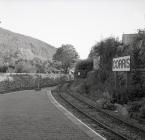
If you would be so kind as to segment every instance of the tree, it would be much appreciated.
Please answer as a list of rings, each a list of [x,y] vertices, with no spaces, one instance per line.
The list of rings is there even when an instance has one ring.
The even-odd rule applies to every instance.
[[[53,60],[60,61],[62,65],[62,67],[65,73],[68,73],[69,67],[70,69],[75,62],[76,62],[79,57],[79,56],[75,49],[72,45],[68,44],[64,45],[63,45],[59,48],[57,50],[53,57]]]
[[[4,66],[0,66],[0,73],[6,73],[8,69],[8,66],[2,65]]]
[[[31,62],[27,61],[23,61],[25,60],[18,62],[15,66],[15,72],[18,73],[36,73],[36,69],[37,70],[36,66],[32,65]]]
[[[45,73],[45,67],[41,64],[37,64],[35,65],[37,70],[35,71],[38,73]]]
[[[134,40],[132,48],[133,48],[131,57],[132,59],[132,67],[134,70],[132,73],[132,82],[134,90],[137,94],[135,94],[137,98],[138,95],[139,96],[143,96],[144,92],[144,72],[140,71],[140,68],[144,68],[145,66],[144,62],[145,54],[145,31],[143,30],[144,31],[139,30],[137,38]]]
[[[120,45],[121,43],[116,39],[111,37],[109,38],[108,38],[104,40],[101,41],[94,46],[91,51],[89,55],[89,58],[91,58],[96,55],[99,56],[100,56],[100,67],[101,69],[105,69],[111,71],[112,69],[112,62],[113,56],[114,58],[117,54],[117,49]]]
[[[99,68],[97,71],[97,73],[96,77],[100,82],[105,83],[105,81],[111,79],[112,75],[112,59],[116,56],[117,56],[118,47],[121,45],[121,42],[118,41],[118,39],[111,37],[108,38],[103,40],[94,45],[89,55],[89,58],[93,58],[95,55],[95,57],[98,56],[100,57]],[[111,83],[110,81],[109,83]]]
[[[87,76],[87,74],[88,72],[93,70],[93,60],[91,59],[85,59],[87,60],[82,60],[77,63],[75,69],[75,77],[78,78],[86,78]],[[80,75],[77,74],[80,73]]]

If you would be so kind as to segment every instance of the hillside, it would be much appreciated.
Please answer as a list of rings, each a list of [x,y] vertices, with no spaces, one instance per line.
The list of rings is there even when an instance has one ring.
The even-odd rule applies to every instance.
[[[54,53],[55,53],[56,49],[56,48],[44,42],[37,39],[35,39],[31,37],[23,35],[16,33],[0,28],[0,58],[2,58],[6,56],[17,54],[18,55],[23,59],[30,60],[34,58],[38,58],[42,60],[51,60]]]

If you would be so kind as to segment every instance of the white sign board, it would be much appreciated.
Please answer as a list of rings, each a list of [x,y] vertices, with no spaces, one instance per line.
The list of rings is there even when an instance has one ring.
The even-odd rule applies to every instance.
[[[98,70],[99,69],[100,57],[99,55],[97,58],[96,56],[93,60],[93,64],[94,70]]]
[[[121,57],[115,58],[113,60],[112,71],[130,71],[130,56],[123,56],[125,57]]]

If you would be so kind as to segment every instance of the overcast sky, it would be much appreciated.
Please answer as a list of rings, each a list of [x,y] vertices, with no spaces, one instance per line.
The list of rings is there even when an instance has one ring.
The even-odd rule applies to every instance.
[[[97,42],[106,37],[112,36],[117,37],[121,37],[123,33],[133,33],[137,31],[137,29],[145,27],[145,0],[0,0],[0,21],[2,21],[0,27],[16,32],[37,38],[57,47],[59,47],[63,44],[71,44],[75,47],[79,54],[81,58],[87,58],[87,57],[92,46]]]

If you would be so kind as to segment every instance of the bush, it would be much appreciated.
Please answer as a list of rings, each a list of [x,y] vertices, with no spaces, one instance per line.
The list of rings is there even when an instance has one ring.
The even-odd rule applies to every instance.
[[[141,103],[137,102],[133,102],[131,105],[130,110],[129,108],[129,112],[138,112],[141,107]]]
[[[38,76],[38,75],[22,74],[12,74],[9,76],[13,78],[13,80],[11,81],[7,79],[4,81],[0,82],[0,91],[9,91],[16,90],[20,89],[18,90],[28,89],[37,88],[38,86],[42,88],[43,87],[47,87],[54,86],[61,83],[62,82],[68,81],[67,80],[67,76],[65,75],[59,75],[51,74],[47,75],[47,77]],[[67,87],[66,89],[68,89]]]
[[[78,92],[81,94],[88,93],[88,86],[86,85],[86,81],[84,81],[82,82],[78,85],[76,91],[77,89],[77,93]]]
[[[130,106],[129,111],[128,109],[130,117],[132,118],[139,119],[141,115],[139,111],[142,105],[141,102],[133,102]]]
[[[2,73],[6,73],[8,69],[8,67],[6,66],[0,66],[0,72]]]
[[[98,79],[101,83],[105,83],[105,81],[109,79],[110,75],[110,72],[106,70],[102,69],[98,71]]]
[[[140,117],[144,119],[145,119],[145,106],[142,106],[140,109]]]
[[[128,93],[128,90],[125,88],[119,88],[115,89],[115,87],[112,91],[111,103],[112,102],[113,103],[126,104],[128,101],[128,95],[127,97]]]
[[[115,108],[114,104],[110,103],[112,102],[106,101],[103,105],[103,109],[114,110],[115,110]]]
[[[144,91],[142,91],[142,89],[139,84],[134,84],[136,85],[132,85],[128,87],[128,99],[131,101],[133,101],[144,96]]]
[[[87,74],[88,72],[93,70],[93,60],[91,59],[85,59],[87,60],[82,60],[77,63],[75,69],[75,73],[74,73],[76,78],[86,78],[87,76]],[[80,74],[81,75],[78,74],[79,72]]]

